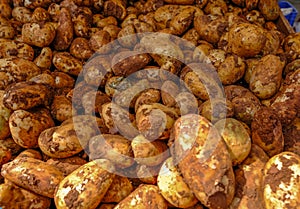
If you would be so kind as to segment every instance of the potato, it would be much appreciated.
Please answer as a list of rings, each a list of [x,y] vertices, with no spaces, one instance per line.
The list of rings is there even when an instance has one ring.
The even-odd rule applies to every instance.
[[[243,58],[253,57],[261,53],[265,45],[266,41],[265,32],[263,28],[259,26],[253,24],[247,23],[243,23],[239,24],[235,24],[229,28],[228,41],[228,52],[231,52]]]
[[[22,23],[30,23],[32,20],[32,11],[29,9],[25,7],[14,7],[12,10],[12,17],[16,19],[18,21]]]
[[[244,162],[238,166],[239,167],[235,170],[236,182],[236,193],[235,198],[229,208],[236,208],[240,209],[245,208],[264,208],[263,194],[262,187],[262,180],[263,174],[262,172],[264,168],[265,164],[269,159],[268,157],[261,148],[254,144],[253,143],[250,153]]]
[[[173,162],[173,160],[170,156],[163,164],[160,169],[159,176],[158,174],[157,184],[160,192],[165,199],[172,205],[181,208],[185,208],[190,207],[196,204],[198,201],[186,183],[178,170],[175,166]]]
[[[124,1],[120,0],[107,0],[109,1],[105,1],[104,6],[104,15],[107,16],[112,16],[118,19],[119,20],[123,20],[126,16],[126,3]]]
[[[51,75],[54,77],[55,81],[55,86],[56,90],[60,89],[69,88],[73,88],[75,83],[74,77],[73,79],[70,75],[69,75],[63,72],[56,71],[51,73]]]
[[[74,34],[79,37],[89,38],[89,28],[91,27],[92,19],[92,11],[87,7],[80,7],[76,9],[73,14],[71,13],[74,30]]]
[[[52,0],[44,0],[40,1],[24,1],[24,6],[30,9],[34,9],[38,7],[48,7],[50,5],[51,1]]]
[[[300,155],[300,118],[296,118],[292,123],[285,127],[284,127],[283,131],[284,143],[284,150],[293,152],[299,155]]]
[[[253,119],[255,112],[261,107],[261,103],[259,99],[249,90],[241,86],[235,85],[228,85],[230,86],[225,86],[224,91],[225,91],[226,99],[227,99],[232,102],[233,106],[234,114],[235,118],[244,122],[249,125]]]
[[[141,182],[144,183],[149,184],[153,184],[153,185],[157,184],[157,178],[161,164],[160,164],[157,166],[149,166],[141,164],[137,164],[136,169],[136,175]]]
[[[72,56],[73,55],[76,58],[82,60],[88,60],[93,54],[94,53],[93,50],[90,49],[89,42],[86,38],[78,37],[72,41],[70,48],[70,52]]]
[[[16,57],[25,59],[31,61],[33,60],[34,56],[34,51],[32,47],[26,44],[22,43],[18,43],[14,41],[6,40],[7,41],[0,42],[0,58]]]
[[[6,148],[10,151],[12,155],[17,155],[22,149],[22,147],[15,143],[13,139],[10,137],[3,139],[0,140],[0,144],[1,148],[2,146]]]
[[[45,48],[42,48],[41,53],[34,59],[34,63],[39,67],[43,69],[50,69],[50,68],[52,64],[52,59],[53,57],[51,48],[47,47],[43,47]]]
[[[226,20],[222,17],[216,17],[205,15],[201,15],[194,18],[194,26],[196,30],[200,36],[200,38],[212,44],[214,44],[218,43],[221,37],[221,36],[228,26],[228,24]]]
[[[41,71],[33,62],[26,60],[22,58],[2,58],[4,59],[0,59],[0,77],[1,75],[0,89],[3,90],[11,84],[17,82],[29,80],[31,78],[41,73]]]
[[[276,115],[276,113],[273,109],[266,107],[261,107],[255,114],[253,120],[251,124],[252,135],[252,139],[253,143],[258,145],[259,146],[271,157],[283,151],[284,144],[284,140],[282,132],[282,127],[281,123],[279,119]]]
[[[102,109],[102,105],[103,105],[106,103],[112,102],[109,96],[104,93],[100,91],[90,91],[86,93],[85,93],[82,98],[82,105],[85,111],[85,114],[90,115],[88,114],[97,113]],[[91,98],[95,98],[95,99],[91,101]]]
[[[261,99],[267,99],[271,97],[276,94],[280,86],[282,78],[282,72],[285,65],[285,61],[274,55],[267,55],[260,60],[253,71],[250,78],[249,88],[255,95]]]
[[[40,23],[25,23],[22,27],[22,40],[27,44],[39,47],[44,47],[49,46],[54,39],[56,34],[56,31],[53,25],[49,22],[44,23],[38,22]]]
[[[214,124],[215,128],[218,129],[219,132],[223,138],[226,144],[231,157],[232,162],[233,166],[240,164],[248,155],[251,149],[251,139],[243,125],[237,120],[233,118],[225,118],[227,119],[222,119],[218,121],[218,122]]]
[[[43,8],[39,7],[35,8],[35,9],[32,14],[31,19],[32,22],[40,22],[45,21],[45,22],[50,20],[50,16],[47,10]]]
[[[44,85],[31,82],[27,81],[29,82],[20,82],[10,86],[5,90],[5,93],[3,99],[3,104],[8,108],[12,110],[24,109],[25,110],[41,105],[43,105],[48,106],[51,100],[52,95],[52,91],[48,87]]]
[[[102,200],[101,202],[104,203],[117,203],[121,201],[125,198],[133,191],[133,187],[132,184],[127,177],[117,176],[117,174],[114,178],[112,183]]]
[[[192,93],[185,91],[180,93],[175,97],[176,105],[180,111],[180,115],[193,114],[197,114],[198,112],[198,104],[200,104],[200,103],[195,97]]]
[[[3,184],[0,184],[0,203],[1,207],[5,208],[16,209],[21,208],[25,208],[40,209],[49,208],[51,203],[51,199],[46,197],[41,196],[27,190],[21,188],[10,182],[7,182]],[[26,201],[26,200],[30,200],[31,201]]]
[[[111,36],[110,35],[107,31],[101,30],[99,31],[98,31],[92,35],[89,41],[89,45],[91,48],[93,50],[97,52],[100,51],[105,54],[110,52],[111,48],[108,44],[109,44],[111,40]]]
[[[53,44],[55,49],[58,50],[66,50],[70,45],[73,39],[74,33],[74,29],[71,17],[71,15],[68,9],[64,8],[61,8],[61,9],[58,16],[58,26],[56,30],[56,35]]]
[[[265,18],[265,19],[270,21],[271,20],[275,20],[279,17],[280,13],[280,8],[278,4],[278,1],[274,0],[267,0],[263,1],[259,1],[258,6],[259,9],[262,14]]]
[[[59,159],[55,159],[51,158],[46,161],[49,165],[53,165],[54,166],[62,172],[65,177],[67,176],[75,170],[81,166],[82,165],[73,164],[69,164],[71,163],[59,161]]]
[[[104,134],[100,135],[99,135],[92,137],[89,141],[89,155],[91,159],[97,159],[101,158],[109,160],[109,161],[117,167],[124,168],[126,168],[132,166],[134,162],[133,155],[132,147],[131,146],[131,142],[127,139],[120,135]]]
[[[225,118],[229,118],[233,116],[234,114],[234,109],[233,105],[230,101],[226,101],[221,99],[209,99],[200,105],[199,110],[200,114],[213,123],[214,123],[221,119]]]
[[[1,16],[0,19],[0,38],[5,38],[10,39],[14,38],[14,37],[16,33],[12,25],[12,23],[5,18]]]
[[[62,173],[55,167],[50,165],[45,162],[32,158],[18,158],[2,166],[1,175],[5,178],[19,186],[40,195],[52,198],[54,197],[54,192],[60,181],[64,178]]]
[[[184,9],[174,17],[171,19],[170,24],[170,29],[174,31],[176,35],[181,35],[189,28],[193,21],[194,17],[194,12],[195,12],[194,8],[190,7]]]
[[[97,207],[103,198],[113,181],[114,175],[112,172],[113,171],[113,167],[109,161],[101,159],[90,162],[80,167],[74,171],[61,181],[56,190],[54,198],[56,208],[72,208],[93,209]]]
[[[283,152],[279,154],[272,157],[266,164],[263,173],[263,197],[266,209],[281,208],[289,208],[287,207],[297,208],[299,205],[299,198],[298,198],[300,190],[298,178],[299,174],[300,166],[300,160],[299,156],[293,153],[289,152]]]
[[[71,55],[70,53],[66,52],[58,52],[54,54],[52,62],[53,62],[53,64],[59,71],[64,72],[68,74],[78,76],[82,69],[82,62]]]
[[[8,148],[3,145],[0,145],[0,167],[4,164],[10,161],[12,157],[12,153],[11,152]]]
[[[120,209],[124,208],[129,209],[167,209],[168,207],[166,202],[159,192],[159,190],[157,186],[153,185],[150,185],[142,184],[137,188],[135,190],[119,203],[116,205],[114,209]]]
[[[134,106],[135,112],[136,112],[140,106],[141,106],[145,104],[150,104],[157,103],[159,102],[161,98],[161,94],[159,90],[150,88],[140,93],[140,94],[137,98],[135,102],[135,108]]]
[[[205,7],[204,8],[204,12],[208,14],[216,15],[220,15],[220,16],[224,15],[227,11],[228,10],[226,2],[223,0],[214,0],[216,1],[209,0]]]
[[[201,116],[193,114],[189,114],[181,117],[174,123],[174,152],[171,154],[174,160],[174,164],[177,165],[183,176],[184,180],[199,201],[207,207],[214,208],[226,208],[231,202],[233,200],[235,187],[235,182],[231,159],[225,143],[224,141],[218,132],[208,120]]]
[[[100,130],[99,130],[98,126],[104,125],[101,119],[93,116],[85,115],[80,116],[75,116],[69,119],[64,121],[60,126],[53,127],[45,130],[39,135],[38,142],[39,147],[42,151],[42,152],[51,157],[56,158],[66,158],[74,155],[80,152],[84,149],[87,144],[89,139],[94,136],[98,134]]]
[[[0,140],[2,140],[6,138],[10,135],[9,125],[8,121],[12,111],[5,107],[3,103],[4,91],[0,90]]]
[[[167,106],[170,107],[175,106],[176,104],[175,97],[179,92],[179,88],[177,84],[172,81],[165,81],[161,87],[161,95],[162,103]]]
[[[12,15],[12,9],[9,3],[10,2],[1,1],[3,2],[0,2],[1,15],[6,18],[10,18]]]
[[[298,58],[300,58],[300,52],[299,48],[300,44],[300,34],[298,33],[292,33],[285,37],[284,40],[283,46],[289,60],[290,61],[292,61]]]
[[[168,138],[170,134],[170,130],[172,127],[175,121],[179,116],[179,112],[177,108],[167,107],[161,104],[157,103],[152,103],[154,104],[147,105],[147,104],[140,106],[138,110],[136,112],[136,124],[138,129],[141,134],[145,136],[148,140],[163,139],[164,139]]]
[[[167,158],[169,154],[167,149],[168,149],[165,143],[160,141],[150,141],[147,139],[142,135],[138,135],[132,140],[131,145],[133,152],[134,156],[134,160],[139,164],[141,164],[149,166],[156,166],[160,164]]]
[[[9,126],[12,137],[15,142],[19,145],[25,148],[36,148],[38,144],[38,138],[41,132],[44,130],[54,126],[54,122],[51,117],[50,112],[46,109],[42,108],[28,111],[24,110],[17,110],[12,113],[9,119]]]
[[[58,121],[62,122],[72,117],[73,116],[72,109],[72,103],[67,97],[62,95],[63,96],[54,96],[51,106],[51,113],[52,117]]]
[[[108,32],[111,38],[111,40],[114,40],[118,38],[118,33],[120,32],[121,28],[115,25],[111,24],[112,25],[108,25],[104,27],[103,26],[103,31],[104,31]]]
[[[249,84],[250,83],[250,79],[253,73],[254,69],[255,69],[257,64],[259,63],[260,59],[261,58],[250,58],[246,60],[245,59],[246,68],[244,76],[244,80]]]
[[[270,54],[277,54],[280,49],[281,45],[281,42],[279,33],[280,33],[279,31],[271,30],[265,34],[267,39],[266,40],[265,46],[263,50],[263,54],[265,55]]]
[[[41,154],[38,150],[34,149],[26,149],[20,153],[15,159],[20,158],[33,158],[38,160],[42,160],[42,158],[43,158]]]

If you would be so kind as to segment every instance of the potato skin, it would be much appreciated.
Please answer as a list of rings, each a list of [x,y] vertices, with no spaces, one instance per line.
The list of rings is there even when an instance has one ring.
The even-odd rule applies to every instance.
[[[54,54],[53,59],[52,61],[54,65],[59,71],[64,72],[71,75],[78,76],[82,69],[82,62],[71,55],[70,53],[66,52],[58,52]]]
[[[285,208],[290,207],[295,208],[299,207],[300,202],[298,197],[300,192],[299,187],[299,183],[298,179],[300,168],[300,157],[292,152],[283,152],[279,154],[272,157],[266,164],[263,173],[263,196],[266,209]],[[284,200],[288,196],[288,201]]]
[[[9,180],[19,186],[29,190],[40,195],[52,198],[54,197],[54,192],[59,183],[64,177],[62,173],[55,167],[50,165],[45,162],[32,158],[18,158],[2,166],[1,175],[5,178]]]
[[[252,139],[253,143],[258,145],[259,146],[271,157],[283,151],[284,144],[284,140],[282,131],[282,127],[281,123],[279,119],[276,115],[276,112],[271,108],[265,107],[261,107],[255,114],[253,120],[251,124],[252,135]]]
[[[175,165],[177,163],[185,181],[197,198],[204,206],[212,208],[227,208],[233,199],[235,188],[235,182],[231,159],[225,143],[224,141],[218,132],[208,120],[201,116],[192,114],[191,114],[180,117],[174,124],[174,135],[175,139],[174,144],[174,151],[172,155]]]
[[[173,158],[171,157],[170,157],[163,163],[160,169],[157,180],[157,184],[161,194],[168,202],[174,206],[182,208],[186,208],[195,205],[198,201],[185,182],[179,171],[175,166],[173,162]]]
[[[283,69],[285,65],[285,61],[279,57],[274,55],[267,55],[260,60],[254,69],[250,78],[249,88],[255,95],[261,99],[267,99],[271,97],[276,94],[280,86],[282,78],[282,75]]]
[[[263,49],[265,45],[266,41],[266,37],[264,35],[264,29],[261,27],[253,24],[247,23],[242,23],[238,24],[234,24],[234,25],[230,27],[228,37],[228,47],[230,48],[227,50],[241,57],[255,57],[253,56],[260,54]]]
[[[61,181],[56,190],[54,198],[55,204],[58,209],[74,208],[74,207],[82,209],[95,209],[99,204],[112,183],[113,182],[114,174],[110,172],[114,169],[110,162],[106,160],[100,159],[96,161],[92,161],[88,163],[83,165],[74,171]]]
[[[265,0],[263,1],[259,1],[258,6],[259,9],[263,16],[264,16],[266,20],[270,21],[275,20],[279,17],[280,12],[280,8],[278,4],[278,1],[274,0]]]
[[[168,207],[166,202],[159,192],[159,190],[157,186],[153,185],[150,185],[142,184],[137,188],[135,190],[119,203],[116,205],[114,209],[122,209],[124,208],[129,209],[167,209]]]

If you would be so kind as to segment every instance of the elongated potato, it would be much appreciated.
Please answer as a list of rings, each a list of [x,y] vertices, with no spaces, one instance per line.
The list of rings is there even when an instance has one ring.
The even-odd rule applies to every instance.
[[[54,199],[57,209],[69,209],[73,208],[84,209],[95,209],[99,204],[112,183],[113,182],[114,174],[110,172],[112,172],[114,168],[110,162],[106,160],[101,159],[93,161],[81,166],[66,177],[59,184],[55,193]]]
[[[123,208],[130,209],[165,209],[169,208],[165,200],[161,195],[157,186],[153,185],[150,185],[142,184],[137,188],[130,194],[118,204],[116,205],[114,209],[125,209]]]
[[[175,165],[178,165],[185,181],[195,195],[201,202],[201,203],[210,208],[227,208],[233,199],[235,188],[235,180],[230,156],[224,141],[218,132],[208,120],[201,116],[192,114],[191,114],[180,117],[174,124],[174,151],[172,154]]]
[[[181,208],[185,208],[190,207],[196,204],[198,201],[186,183],[185,183],[183,178],[177,168],[174,166],[173,159],[170,157],[165,161],[161,167],[157,180],[157,184],[162,195],[168,202],[174,206]]]
[[[52,198],[54,197],[54,192],[60,181],[64,179],[63,173],[59,171],[56,167],[50,165],[43,161],[32,158],[26,158],[22,157],[24,158],[19,158],[12,161],[2,166],[1,175],[5,178],[12,182],[21,187],[29,190],[40,195]]]

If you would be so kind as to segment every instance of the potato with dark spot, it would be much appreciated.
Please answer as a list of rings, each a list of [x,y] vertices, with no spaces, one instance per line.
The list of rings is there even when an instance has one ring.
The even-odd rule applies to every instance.
[[[268,55],[260,59],[255,68],[251,74],[249,85],[250,90],[258,97],[261,99],[267,99],[275,95],[280,87],[282,78],[282,72],[286,62],[279,57],[274,55]]]
[[[54,197],[54,192],[59,183],[64,177],[62,173],[55,167],[50,165],[43,161],[32,158],[18,158],[2,166],[1,175],[5,178],[19,186],[40,195],[52,198]]]
[[[104,15],[107,16],[112,16],[122,21],[126,16],[127,15],[126,10],[126,2],[121,0],[107,0],[109,1],[105,1],[104,6]]]
[[[271,157],[283,151],[284,144],[284,140],[282,131],[282,127],[281,123],[279,119],[276,115],[276,113],[273,109],[266,107],[261,107],[255,114],[253,120],[251,124],[252,135],[252,139],[253,143],[258,145],[259,146]]]
[[[30,23],[32,19],[31,20],[32,16],[32,11],[29,9],[25,7],[14,7],[12,11],[12,17],[16,19],[18,21],[22,23]]]
[[[32,62],[28,60],[21,58],[2,58],[4,59],[0,59],[0,78],[1,76],[0,84],[0,89],[3,90],[9,86],[10,84],[22,81],[26,81],[35,76],[41,73],[41,70]]]
[[[198,105],[202,103],[201,102],[197,100],[193,94],[187,91],[184,91],[180,93],[175,97],[176,105],[176,107],[178,107],[181,117],[182,115],[191,114],[197,114],[198,112]]]
[[[50,45],[54,39],[56,34],[56,31],[54,27],[50,22],[43,23],[41,22],[35,23],[31,22],[33,23],[25,23],[22,27],[22,38],[24,42],[30,45],[31,45],[39,47],[45,47]]]
[[[6,138],[10,135],[9,122],[8,122],[12,111],[5,107],[3,103],[4,91],[0,90],[0,140],[4,140]]]
[[[116,205],[114,209],[124,209],[122,208],[131,209],[167,209],[168,207],[167,203],[163,197],[161,195],[157,186],[153,185],[141,184],[135,190],[119,203]]]
[[[98,51],[105,54],[110,52],[111,49],[108,44],[111,40],[111,36],[110,35],[107,31],[101,30],[92,35],[89,41],[89,45],[93,51],[99,52]]]
[[[174,31],[176,35],[181,35],[189,28],[192,23],[194,18],[194,14],[195,10],[191,7],[187,7],[189,8],[184,9],[178,14],[174,17],[172,19],[170,22],[170,29]]]
[[[24,189],[16,185],[11,182],[6,181],[5,183],[0,185],[0,203],[1,207],[5,208],[14,209],[25,208],[38,209],[42,209],[49,208],[51,203],[51,199],[50,198],[38,195],[30,191]],[[30,200],[31,201],[26,201],[26,200]]]
[[[159,90],[150,88],[142,92],[137,98],[135,102],[135,108],[134,106],[135,112],[136,112],[140,106],[144,105],[145,104],[150,104],[157,103],[159,102],[161,98],[161,94]]]
[[[296,59],[300,58],[300,34],[298,33],[292,33],[285,37],[284,40],[283,46],[286,54],[289,60],[292,61]]]
[[[101,159],[92,161],[80,167],[74,171],[62,180],[58,186],[56,190],[54,198],[55,204],[58,209],[68,209],[72,208],[89,209],[95,209],[99,204],[108,190],[113,181],[115,175],[113,174],[114,168],[112,164],[108,160]]]
[[[32,47],[27,44],[21,43],[15,42],[17,41],[7,40],[2,40],[4,41],[0,41],[0,58],[16,57],[25,59],[31,61],[33,60],[34,56],[34,51]]]
[[[70,52],[72,56],[73,55],[76,58],[82,60],[86,60],[90,58],[93,54],[94,53],[93,50],[90,49],[89,42],[86,38],[78,37],[72,41],[70,48]]]
[[[160,169],[157,181],[157,183],[159,190],[164,198],[172,205],[181,208],[187,208],[192,206],[195,205],[198,201],[184,180],[180,173],[176,167],[173,162],[173,160],[170,156],[163,164]]]
[[[287,151],[293,152],[299,155],[300,157],[300,118],[297,118],[294,120],[288,125],[283,129],[284,143],[284,150]]]
[[[98,159],[102,158],[108,160],[117,167],[122,168],[126,168],[132,166],[134,163],[133,154],[130,140],[129,140],[124,137],[120,135],[116,135],[101,133],[103,134],[92,137],[89,141],[89,155],[91,159]]]
[[[15,38],[14,37],[16,33],[15,30],[12,25],[12,23],[5,18],[1,16],[0,19],[0,38],[4,38],[9,39]]]
[[[60,96],[54,96],[51,106],[51,113],[52,117],[58,121],[62,122],[72,117],[73,116],[72,107],[72,101],[67,98],[66,96],[62,95]]]
[[[39,151],[35,149],[26,149],[20,153],[15,159],[20,158],[33,158],[38,160],[42,160],[43,158],[40,152],[41,151]]]
[[[136,169],[136,175],[139,179],[142,182],[148,184],[153,184],[153,185],[157,184],[157,178],[161,164],[160,164],[157,166],[149,166],[141,164],[137,164]]]
[[[8,108],[12,110],[16,110],[21,109],[25,110],[42,105],[48,106],[50,103],[52,99],[52,90],[48,87],[42,84],[31,82],[27,81],[29,82],[20,82],[12,85],[8,87],[5,91],[5,93],[3,99],[3,104]]]
[[[285,208],[298,208],[300,204],[299,196],[300,190],[299,181],[298,181],[300,170],[300,157],[294,153],[288,152],[283,152],[279,154],[272,157],[266,164],[263,173],[263,197],[266,209]]]
[[[270,21],[275,20],[279,17],[280,13],[280,8],[278,4],[278,1],[274,0],[265,0],[263,1],[259,1],[258,6],[258,7],[260,11],[267,21]]]
[[[9,119],[9,126],[12,137],[16,143],[24,148],[36,148],[38,144],[38,138],[41,132],[44,130],[54,126],[54,122],[51,117],[50,113],[47,109],[41,108],[43,109],[20,110],[17,110],[12,113]]]
[[[82,62],[71,55],[70,53],[66,52],[58,52],[54,54],[52,62],[53,62],[53,64],[57,69],[58,70],[66,73],[72,75],[78,76],[82,69]]]
[[[50,69],[50,68],[52,64],[52,60],[53,56],[51,48],[47,47],[43,47],[45,48],[42,48],[41,53],[37,56],[35,57],[34,62],[37,66],[43,69]]]
[[[251,149],[251,139],[243,125],[237,120],[233,118],[225,118],[227,119],[222,119],[218,121],[218,122],[214,124],[215,128],[218,129],[219,132],[223,138],[226,144],[231,157],[233,167],[234,166],[239,164],[245,160],[249,153]]]
[[[58,16],[58,26],[56,30],[56,35],[53,44],[55,49],[58,50],[66,50],[70,45],[73,39],[74,33],[74,28],[69,10],[65,8],[61,8],[61,9]]]
[[[7,163],[11,160],[12,156],[12,154],[10,150],[6,147],[4,145],[0,144],[0,167],[6,163]]]
[[[201,116],[193,114],[189,114],[178,119],[174,125],[174,152],[172,155],[175,165],[177,165],[183,176],[184,180],[201,203],[210,208],[227,208],[233,199],[235,188],[235,180],[230,155],[224,141],[218,132],[208,120]]]
[[[161,87],[161,95],[162,103],[167,106],[170,107],[175,106],[176,104],[175,98],[177,94],[178,96],[179,90],[178,85],[172,81],[166,80]]]
[[[107,103],[111,102],[111,98],[107,95],[104,93],[100,91],[90,91],[86,93],[85,93],[82,98],[82,105],[84,109],[85,113],[87,115],[95,113],[99,113],[99,110],[101,110],[103,105],[106,103]],[[92,98],[94,99],[91,99]]]

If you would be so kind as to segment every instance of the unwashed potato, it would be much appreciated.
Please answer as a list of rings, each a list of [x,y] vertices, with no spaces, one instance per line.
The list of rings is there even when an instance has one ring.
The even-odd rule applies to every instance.
[[[0,58],[15,57],[17,57],[22,58],[27,60],[32,61],[34,57],[34,51],[32,47],[27,44],[23,43],[20,43],[13,41],[10,40],[0,41]]]
[[[186,183],[185,183],[183,178],[178,170],[174,164],[173,161],[172,157],[170,157],[163,163],[160,169],[158,176],[157,183],[159,190],[164,198],[172,205],[181,208],[187,208],[192,206],[196,204],[198,201]]]
[[[251,139],[243,125],[237,120],[233,118],[225,118],[227,119],[222,119],[220,120],[216,123],[214,125],[218,130],[223,138],[226,144],[231,157],[232,162],[233,166],[234,166],[241,163],[248,155],[251,149]]]
[[[71,55],[70,53],[66,52],[58,52],[53,55],[53,61],[52,59],[53,64],[59,71],[64,72],[68,74],[78,76],[82,69],[82,62]]]
[[[296,118],[294,121],[283,129],[284,143],[284,150],[293,152],[299,155],[300,155],[300,118]]]
[[[300,204],[299,199],[300,188],[298,178],[299,178],[300,164],[300,157],[294,153],[288,152],[283,152],[279,154],[272,157],[266,164],[263,173],[263,197],[266,209],[285,208],[298,208]]]
[[[112,173],[114,168],[112,164],[108,160],[98,159],[100,160],[93,161],[81,166],[66,177],[61,181],[56,190],[54,198],[55,204],[58,209],[72,208],[93,209],[97,207],[103,198],[113,181],[115,175]]]
[[[12,112],[12,111],[5,107],[3,103],[4,91],[0,90],[0,140],[2,140],[6,138],[10,135],[9,125],[8,120],[9,122],[9,118]]]
[[[9,119],[9,126],[12,137],[15,142],[19,145],[24,148],[36,148],[38,145],[38,138],[41,132],[55,125],[53,120],[48,110],[43,108],[33,109],[27,111],[25,110],[17,110],[12,113]]]
[[[114,209],[124,209],[122,208],[131,209],[167,209],[168,207],[167,203],[163,197],[161,195],[157,186],[153,185],[142,184],[137,188],[135,190],[119,203],[116,205]]]
[[[17,185],[28,190],[40,195],[52,198],[54,197],[54,192],[60,181],[64,178],[63,174],[57,168],[42,161],[32,158],[26,158],[22,157],[24,158],[19,158],[12,161],[2,166],[1,175],[5,178]]]
[[[208,120],[201,116],[193,114],[189,114],[181,117],[174,123],[174,151],[171,153],[175,164],[177,164],[185,181],[198,200],[207,207],[214,208],[227,208],[234,198],[235,186],[235,180],[230,155],[224,141],[218,132]]]
[[[280,8],[277,0],[265,0],[263,1],[259,1],[258,6],[259,9],[262,14],[265,18],[265,19],[269,21],[272,20],[276,20],[279,16],[280,12]]]

